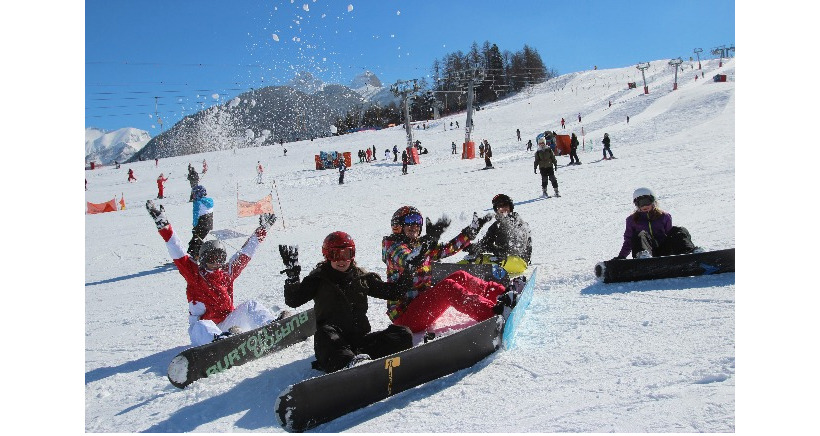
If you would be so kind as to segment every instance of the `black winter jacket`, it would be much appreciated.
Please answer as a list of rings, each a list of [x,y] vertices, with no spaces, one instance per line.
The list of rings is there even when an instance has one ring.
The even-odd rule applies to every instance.
[[[394,300],[404,296],[405,290],[396,283],[385,283],[378,274],[365,271],[354,264],[345,272],[335,271],[328,262],[322,262],[300,282],[286,284],[284,289],[285,303],[294,309],[313,299],[317,326],[329,324],[337,327],[351,337],[361,337],[372,331],[367,315],[368,305],[367,296],[388,300]]]
[[[507,217],[497,216],[496,220],[488,229],[484,236],[470,251],[476,254],[485,253],[490,253],[497,256],[505,256],[514,255],[522,258],[529,263],[531,259],[532,249],[532,244],[531,233],[528,224],[515,212],[511,212]]]

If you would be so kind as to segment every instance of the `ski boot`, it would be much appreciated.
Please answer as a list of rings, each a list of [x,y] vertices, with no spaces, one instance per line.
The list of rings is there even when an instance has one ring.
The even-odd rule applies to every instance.
[[[555,189],[555,193],[554,196],[556,197],[560,197],[560,195],[557,189]]]
[[[543,196],[546,198],[550,198],[549,194],[548,193],[546,188],[544,188],[543,190],[542,188]]]

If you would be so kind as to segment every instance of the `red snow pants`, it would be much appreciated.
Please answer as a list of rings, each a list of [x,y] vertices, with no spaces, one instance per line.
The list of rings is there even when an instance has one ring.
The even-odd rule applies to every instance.
[[[496,303],[497,298],[505,291],[505,287],[497,282],[485,281],[464,271],[456,271],[429,289],[420,293],[408,306],[405,312],[395,319],[393,323],[399,325],[407,326],[415,333],[428,329],[447,309],[451,307],[477,321],[483,321],[494,315],[492,310]]]

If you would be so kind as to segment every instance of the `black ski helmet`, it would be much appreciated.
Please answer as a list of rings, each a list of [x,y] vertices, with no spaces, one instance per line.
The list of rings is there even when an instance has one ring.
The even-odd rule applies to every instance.
[[[227,253],[225,245],[220,240],[215,239],[204,242],[200,248],[199,253],[199,264],[204,265],[208,263],[212,263],[225,264],[227,257]]]
[[[508,205],[511,213],[514,209],[514,204],[511,198],[505,194],[498,194],[492,198],[492,202],[493,210],[497,212],[498,207],[504,205]]]

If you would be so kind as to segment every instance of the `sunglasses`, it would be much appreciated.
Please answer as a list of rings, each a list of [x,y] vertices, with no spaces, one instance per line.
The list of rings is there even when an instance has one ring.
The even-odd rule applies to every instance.
[[[413,225],[422,226],[423,222],[423,217],[419,214],[409,214],[404,217],[404,224],[407,225]]]
[[[350,260],[354,259],[355,255],[355,248],[351,247],[344,247],[340,248],[330,248],[328,251],[328,256],[327,260],[332,261],[343,261]]]
[[[635,202],[636,206],[641,207],[652,205],[654,202],[654,198],[651,196],[641,196],[637,198],[636,198],[634,202]]]

